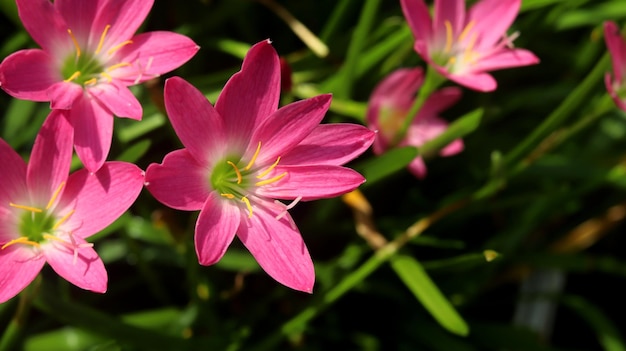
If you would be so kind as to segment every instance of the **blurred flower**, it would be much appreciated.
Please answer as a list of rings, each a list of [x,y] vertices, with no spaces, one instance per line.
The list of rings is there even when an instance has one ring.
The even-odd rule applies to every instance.
[[[251,48],[244,59],[241,71],[235,74],[225,86],[213,108],[202,93],[181,78],[175,77],[167,80],[165,86],[165,105],[171,122],[185,148],[166,154],[162,164],[151,164],[146,173],[147,188],[160,202],[175,209],[191,211],[200,210],[195,230],[195,245],[200,264],[208,266],[219,261],[236,235],[252,254],[263,269],[278,282],[297,290],[311,292],[315,280],[312,260],[297,228],[288,212],[297,202],[338,196],[356,188],[366,180],[355,171],[341,166],[364,152],[373,143],[374,133],[362,126],[350,124],[320,124],[330,104],[331,95],[323,95],[292,103],[278,109],[280,90],[280,66],[277,54],[268,41],[262,41]],[[286,205],[275,199],[292,201]]]
[[[403,68],[393,72],[379,83],[372,93],[368,107],[366,118],[371,129],[379,131],[372,147],[375,153],[380,154],[392,146],[393,141],[403,121],[410,109],[415,99],[416,94],[423,82],[424,77],[422,68]],[[413,146],[418,147],[442,133],[447,129],[448,123],[436,115],[457,102],[461,96],[461,90],[456,87],[448,87],[435,92],[428,98],[409,127],[405,137],[397,146]],[[418,156],[408,166],[409,170],[418,178],[425,178],[427,171],[422,156]],[[463,151],[463,143],[461,139],[457,139],[448,145],[440,151],[440,156],[450,156]]]
[[[423,0],[401,0],[403,12],[416,40],[414,47],[418,54],[429,64],[435,67],[442,76],[468,88],[480,91],[494,91],[498,85],[493,77],[485,72],[502,69],[539,63],[538,57],[526,50],[513,48],[513,41],[519,33],[507,36],[506,31],[511,25],[520,8],[521,0],[481,0],[471,7],[466,17],[465,0],[434,0],[434,17],[431,21],[429,11]]]
[[[86,238],[108,226],[129,208],[143,188],[143,175],[141,170],[132,164],[120,162],[106,162],[97,173],[91,173],[84,169],[68,176],[72,155],[72,128],[64,116],[58,111],[53,111],[43,125],[36,139],[28,165],[6,142],[0,139],[0,175],[2,179],[0,186],[0,304],[16,295],[35,278],[46,262],[61,276],[80,288],[102,293],[107,290],[107,273],[101,260]]]
[[[93,172],[99,169],[107,157],[110,148],[113,124],[112,115],[140,120],[142,116],[142,107],[127,86],[140,83],[177,68],[191,58],[198,51],[198,46],[187,37],[171,32],[149,32],[133,36],[152,6],[154,0],[59,0],[52,2],[48,0],[17,0],[18,12],[25,28],[42,49],[21,50],[7,57],[0,65],[0,86],[9,94],[17,98],[36,101],[49,101],[52,109],[67,110],[67,116],[75,131],[75,146],[77,154],[87,169]]]
[[[621,109],[626,111],[626,87],[623,74],[626,67],[626,43],[620,33],[618,26],[613,21],[606,21],[604,25],[605,41],[611,56],[614,76],[607,72],[605,76],[605,83],[607,90],[613,99],[616,105]]]

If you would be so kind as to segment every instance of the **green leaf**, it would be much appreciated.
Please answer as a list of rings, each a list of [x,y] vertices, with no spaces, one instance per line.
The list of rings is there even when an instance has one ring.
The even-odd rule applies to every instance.
[[[391,266],[405,284],[422,304],[442,327],[455,334],[465,336],[469,334],[469,327],[436,285],[430,278],[419,262],[412,257],[398,254],[391,258]]]
[[[125,149],[124,152],[117,157],[117,161],[123,161],[133,163],[137,162],[149,149],[152,143],[150,139],[144,139],[137,142],[131,146]]]
[[[362,174],[367,180],[366,186],[372,185],[374,183],[406,167],[418,154],[417,149],[414,147],[409,146],[407,147],[393,149],[380,156],[357,165],[354,168]]]

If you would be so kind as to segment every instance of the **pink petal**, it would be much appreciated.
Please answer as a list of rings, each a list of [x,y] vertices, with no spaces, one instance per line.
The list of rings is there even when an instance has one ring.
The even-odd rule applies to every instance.
[[[408,24],[411,29],[416,40],[426,42],[431,38],[433,26],[428,8],[423,0],[402,0],[400,1],[404,16],[407,20]]]
[[[105,1],[99,1],[98,11],[96,14],[91,30],[92,34],[97,35],[98,40],[103,30],[106,25],[111,25],[110,29],[108,30],[104,47],[110,47],[118,44],[118,43],[131,38],[138,29],[149,13],[155,0],[130,1],[118,0],[107,0]],[[74,2],[81,0],[70,0]]]
[[[354,159],[364,152],[373,142],[376,136],[376,133],[360,125],[344,123],[339,124],[326,124],[318,125],[306,138],[290,151],[281,158],[280,163],[283,165],[342,165]]]
[[[530,51],[522,49],[514,49],[508,50],[509,49],[502,51],[481,59],[472,66],[471,70],[474,72],[483,72],[515,67],[525,66],[539,63],[539,59]]]
[[[497,88],[497,84],[494,78],[490,74],[486,73],[477,73],[465,74],[459,75],[446,72],[444,76],[453,81],[467,88],[482,92],[488,92],[493,91]]]
[[[55,109],[61,109],[66,110],[71,109],[73,104],[75,100],[81,97],[83,93],[83,88],[81,85],[73,83],[61,81],[54,84],[47,90],[48,97],[50,101],[50,108]]]
[[[59,46],[70,47],[63,43],[71,45],[71,41],[67,32],[68,26],[57,11],[54,4],[48,0],[17,0],[16,2],[20,19],[28,32],[31,36],[44,50],[52,52],[59,49]]]
[[[626,102],[622,100],[615,88],[615,84],[620,84],[612,79],[611,74],[607,72],[605,75],[605,85],[608,92],[614,102],[617,106],[619,108],[625,111],[626,111]]]
[[[413,146],[418,147],[435,138],[445,131],[448,127],[448,123],[444,120],[435,116],[428,116],[427,118],[417,119],[409,128],[404,143]]]
[[[380,116],[380,109],[384,106],[391,106],[397,110],[408,110],[411,106],[415,98],[416,93],[422,85],[424,76],[421,66],[415,68],[408,68],[398,69],[394,71],[386,77],[376,86],[371,95],[366,119],[370,125],[379,122]]]
[[[474,22],[473,32],[479,33],[479,41],[477,44],[476,49],[480,51],[491,47],[501,40],[519,12],[521,0],[481,0],[470,8],[468,16],[468,20]]]
[[[143,111],[140,103],[130,90],[125,86],[117,82],[113,82],[109,84],[104,83],[95,85],[94,87],[88,88],[88,92],[107,109],[117,116],[122,117],[127,117],[136,120],[141,120]]]
[[[604,32],[606,45],[611,55],[613,69],[617,81],[621,83],[623,76],[623,70],[626,65],[626,42],[622,37],[618,27],[613,21],[608,21],[604,23]]]
[[[318,126],[330,106],[331,98],[331,94],[326,94],[288,104],[277,111],[264,121],[253,134],[248,151],[248,155],[244,156],[244,159],[250,159],[255,151],[259,142],[261,143],[261,151],[256,161],[260,165],[274,162],[276,158],[288,152],[310,134],[315,127]]]
[[[105,293],[107,289],[107,285],[108,279],[106,270],[102,261],[94,249],[87,246],[74,248],[68,247],[71,239],[66,236],[59,239],[67,241],[68,245],[54,240],[51,240],[41,246],[47,261],[56,273],[73,284],[83,289],[99,293]],[[72,239],[75,245],[84,245],[87,241],[75,235]],[[75,249],[77,251],[75,256]]]
[[[154,32],[142,33],[132,38],[132,44],[125,46],[119,50],[117,54],[120,62],[127,62],[132,63],[132,67],[125,67],[112,71],[111,75],[115,78],[123,80],[126,85],[132,85],[143,82],[176,69],[192,58],[200,48],[190,38],[173,32],[160,32]]]
[[[457,87],[445,87],[431,94],[420,110],[414,122],[417,123],[420,119],[427,118],[434,116],[456,104],[460,99],[463,91]]]
[[[93,172],[97,171],[105,161],[111,145],[113,125],[113,117],[111,112],[105,108],[96,100],[88,96],[83,96],[75,101],[73,108],[68,111],[70,122],[74,128],[75,146],[76,153],[87,169]]]
[[[279,220],[274,218],[283,210],[274,208],[271,212],[268,208],[260,208],[255,211],[253,216],[240,226],[238,236],[266,273],[280,283],[293,289],[310,293],[313,288],[315,277],[314,267],[311,258],[304,242],[297,228],[293,228],[288,214]]]
[[[181,210],[192,211],[201,209],[212,190],[210,187],[209,170],[204,167],[199,165],[186,149],[182,149],[171,152],[165,156],[162,164],[151,164],[146,171],[146,187],[157,200],[169,207]]]
[[[448,144],[447,146],[440,150],[440,156],[441,156],[445,157],[454,155],[459,153],[463,151],[464,149],[464,144],[462,140],[463,139],[457,139]]]
[[[61,215],[74,211],[68,219],[60,226],[59,230],[73,233],[75,236],[85,238],[96,233],[109,225],[123,214],[133,203],[138,196],[143,187],[144,181],[143,171],[133,164],[122,162],[107,162],[95,173],[90,173],[87,169],[82,169],[70,175],[63,193],[55,212]]]
[[[270,198],[285,199],[293,199],[302,195],[302,200],[307,201],[317,199],[334,197],[346,193],[355,189],[360,185],[366,181],[358,172],[348,168],[337,166],[318,165],[312,166],[281,166],[280,164],[265,178],[269,179],[274,176],[287,172],[286,176],[274,183],[257,188],[256,193]]]
[[[53,195],[66,180],[69,174],[72,157],[73,137],[73,129],[66,118],[64,113],[58,110],[52,110],[42,126],[35,140],[27,171],[27,184],[32,197],[32,201],[39,206],[45,206],[52,199]]]
[[[200,91],[181,78],[175,77],[166,80],[164,95],[166,109],[171,123],[181,141],[191,155],[201,164],[205,164],[210,160],[221,158],[227,145],[224,129],[224,123],[222,118]],[[231,153],[239,150],[230,150]]]
[[[54,84],[63,80],[59,73],[55,72],[52,59],[46,52],[36,49],[18,51],[5,58],[0,65],[0,86],[9,94],[14,97],[21,99],[37,101],[49,101],[48,89]]]
[[[408,169],[416,178],[421,179],[425,178],[427,174],[427,169],[425,164],[423,158],[418,156],[409,163],[408,168]]]
[[[223,256],[235,236],[241,222],[241,213],[239,207],[230,200],[225,200],[215,191],[210,193],[201,211],[196,224],[195,235],[194,239],[197,256],[201,265],[211,265],[219,261]]]
[[[0,250],[0,303],[3,303],[15,296],[31,283],[41,270],[46,261],[43,256],[36,253],[32,248],[24,246],[20,244],[15,244]]]
[[[433,27],[436,35],[441,35],[443,40],[445,40],[447,31],[445,24],[447,21],[451,26],[453,39],[455,38],[460,34],[463,29],[465,20],[465,0],[437,0],[433,3],[435,7],[434,12],[434,16]]]
[[[278,55],[268,40],[264,40],[251,47],[243,61],[242,69],[231,77],[223,89],[214,107],[224,119],[228,140],[238,140],[245,147],[253,131],[257,129],[257,126],[277,110],[280,93],[280,65]]]
[[[21,200],[29,200],[23,197],[27,196],[26,177],[26,173],[27,167],[24,161],[4,140],[0,139],[0,179],[2,179],[0,186],[0,208],[6,206],[8,207],[9,202],[17,202]]]

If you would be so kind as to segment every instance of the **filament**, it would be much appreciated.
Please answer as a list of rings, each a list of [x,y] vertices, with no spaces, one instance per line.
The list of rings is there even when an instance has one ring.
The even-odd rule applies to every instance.
[[[23,244],[30,245],[36,247],[40,247],[39,243],[30,240],[29,241],[27,237],[22,237],[15,239],[8,242],[3,245],[0,249],[5,249],[5,248],[14,244]]]
[[[79,45],[78,42],[73,34],[72,30],[68,28],[67,31],[76,49],[76,56],[79,57],[81,56],[81,50]]]
[[[48,210],[54,203],[54,202],[60,193],[65,184],[65,181],[62,181],[55,191],[52,196],[47,205],[45,209]]]
[[[458,38],[459,41],[462,41],[468,34],[473,27],[475,23],[474,19],[467,24],[461,33]]]
[[[131,40],[127,40],[123,42],[119,44],[118,44],[107,51],[107,55],[111,55],[120,49],[125,46],[133,43],[133,41]]]
[[[75,211],[73,210],[71,211],[63,217],[53,226],[52,230],[55,230],[63,224]]]
[[[444,23],[446,30],[446,43],[444,51],[445,53],[449,53],[451,51],[453,39],[453,30],[450,21],[446,20]]]
[[[243,196],[241,199],[245,204],[249,212],[248,218],[252,218],[253,214],[253,209],[249,200],[246,196]]]
[[[10,203],[9,202],[9,206],[16,208],[22,209],[28,211],[36,213],[40,213],[44,211],[43,210],[35,207],[21,205]]]
[[[79,71],[74,72],[69,78],[68,78],[63,81],[65,82],[70,82],[72,81],[81,75],[81,72]]]

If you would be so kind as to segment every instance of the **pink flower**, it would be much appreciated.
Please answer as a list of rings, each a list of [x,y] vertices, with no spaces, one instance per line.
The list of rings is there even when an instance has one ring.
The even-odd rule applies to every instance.
[[[613,22],[609,21],[604,23],[605,41],[611,56],[614,75],[613,77],[607,72],[605,76],[605,83],[607,90],[613,99],[616,105],[621,109],[626,111],[626,86],[624,80],[624,72],[626,69],[626,43],[621,35],[618,26]]]
[[[103,294],[107,287],[107,273],[99,256],[85,239],[109,225],[129,208],[143,188],[143,172],[132,164],[120,162],[106,162],[97,173],[91,173],[83,169],[68,176],[72,154],[72,127],[60,112],[53,110],[38,133],[28,165],[7,143],[0,139],[0,256],[0,304],[16,295],[35,278],[46,262],[61,276],[78,287]]]
[[[110,148],[113,124],[112,115],[140,120],[142,116],[142,107],[127,86],[140,83],[177,68],[192,57],[199,48],[189,38],[172,32],[149,32],[133,36],[152,6],[153,0],[45,0],[17,0],[19,15],[26,29],[42,48],[22,50],[7,57],[0,65],[0,86],[9,94],[17,98],[36,101],[49,101],[52,109],[67,110],[67,116],[75,132],[75,150],[86,168],[93,172],[99,169],[106,159]]]
[[[512,48],[512,42],[518,34],[507,36],[506,32],[519,12],[521,0],[480,0],[466,13],[464,0],[434,0],[434,17],[431,21],[429,11],[423,0],[401,0],[403,12],[416,40],[414,47],[418,54],[429,64],[435,67],[442,76],[468,88],[484,92],[496,90],[497,83],[487,71],[535,64],[539,62],[538,57],[526,50]]]
[[[379,83],[372,93],[368,107],[366,118],[367,122],[371,129],[379,131],[374,142],[373,149],[376,154],[380,154],[392,146],[391,144],[403,121],[410,109],[415,99],[416,94],[423,82],[424,76],[421,68],[406,69],[397,69]],[[457,102],[461,96],[461,90],[455,87],[448,87],[433,93],[426,101],[409,127],[405,138],[397,146],[413,146],[418,147],[430,140],[435,138],[446,130],[448,125],[446,121],[436,115]],[[423,158],[418,156],[408,166],[409,170],[418,178],[425,178],[427,171]],[[457,139],[440,151],[440,156],[450,156],[461,152],[464,146],[461,139]]]
[[[374,133],[362,126],[349,124],[319,124],[330,105],[331,95],[323,95],[293,103],[278,109],[280,89],[280,66],[277,54],[268,41],[262,41],[252,47],[246,56],[241,70],[228,81],[214,107],[206,99],[203,94],[181,78],[169,78],[165,85],[165,106],[172,124],[185,148],[166,154],[162,164],[151,164],[146,173],[147,189],[163,204],[176,209],[189,211],[200,210],[195,230],[195,245],[200,264],[208,266],[219,261],[236,234],[263,269],[278,282],[297,290],[311,292],[314,284],[314,271],[311,258],[299,232],[288,212],[297,202],[337,196],[353,190],[364,182],[364,178],[353,170],[340,166],[364,152],[373,143]],[[275,199],[292,201],[287,205]]]

